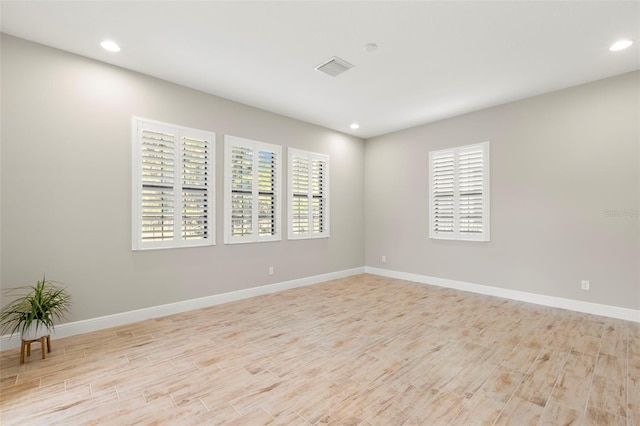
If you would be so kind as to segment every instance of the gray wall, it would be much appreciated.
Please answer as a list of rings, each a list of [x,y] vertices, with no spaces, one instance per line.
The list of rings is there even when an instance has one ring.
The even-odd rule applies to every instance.
[[[5,287],[34,282],[43,274],[66,283],[75,300],[69,320],[74,321],[363,266],[369,266],[629,308],[640,309],[640,219],[637,215],[640,195],[640,72],[629,74],[374,138],[366,141],[57,50],[2,35],[0,198],[0,283]],[[131,115],[217,132],[217,245],[212,247],[132,252],[131,246]],[[232,245],[223,245],[223,136],[228,134],[331,155],[331,239]],[[427,162],[429,150],[491,140],[491,242],[483,243],[428,240],[427,227]],[[592,291],[584,292],[579,289],[581,279],[590,279]],[[269,266],[275,266],[274,276],[266,274]]]
[[[73,321],[364,266],[364,142],[360,139],[250,107],[96,61],[3,35],[2,40],[1,158],[2,250],[0,283],[5,287],[33,283],[45,273],[47,277],[64,282],[73,296],[73,308],[68,320]],[[132,252],[131,243],[131,115],[217,132],[217,246],[209,247]],[[330,154],[331,167],[331,238],[325,239],[232,245],[223,245],[223,147],[225,134],[263,141],[289,147]],[[268,276],[268,266],[275,266],[275,275]],[[286,219],[286,203],[282,215]]]
[[[627,74],[371,139],[366,142],[365,162],[366,262],[367,266],[635,309],[640,308],[640,219],[638,215],[640,191],[640,71]],[[433,240],[428,239],[428,151],[485,141],[491,141],[491,241],[486,243]],[[590,280],[591,291],[580,290],[581,279]],[[387,263],[381,263],[381,255],[387,256]]]

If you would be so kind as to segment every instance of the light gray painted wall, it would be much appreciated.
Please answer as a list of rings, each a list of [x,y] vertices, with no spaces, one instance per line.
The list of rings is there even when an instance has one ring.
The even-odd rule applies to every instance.
[[[366,262],[367,266],[635,309],[640,308],[640,220],[638,216],[640,188],[640,71],[488,109],[462,116],[374,138],[367,141],[365,157]],[[428,151],[485,141],[491,141],[491,241],[487,243],[432,240],[428,239]],[[581,279],[590,280],[591,290],[587,292],[580,289]],[[607,210],[623,215],[618,217],[608,216]],[[381,263],[381,255],[386,255],[387,263]]]
[[[4,287],[33,283],[45,273],[47,277],[64,282],[73,296],[73,308],[69,320],[74,321],[363,266],[364,262],[364,142],[360,139],[233,102],[89,59],[3,35],[2,39],[1,164],[2,239],[1,282]],[[131,119],[132,115],[217,132],[217,246],[211,247],[133,252],[131,248]],[[223,245],[223,150],[225,134],[329,154],[331,163],[331,238],[326,239],[233,245]],[[269,265],[276,267],[274,276],[267,275]]]
[[[364,141],[356,138],[2,34],[0,181],[1,231],[0,283],[5,287],[34,282],[43,274],[66,283],[74,298],[73,321],[357,267],[363,265],[635,309],[640,308],[640,217],[605,215],[605,211],[638,212],[640,195],[640,73],[636,72]],[[133,115],[217,132],[217,247],[131,252],[131,119]],[[331,154],[331,239],[236,245],[223,245],[223,134],[227,134]],[[427,159],[429,150],[484,141],[491,140],[492,240],[488,244],[429,240],[427,230]],[[591,280],[591,292],[579,290],[580,279]],[[277,268],[274,276],[267,276],[268,265]]]

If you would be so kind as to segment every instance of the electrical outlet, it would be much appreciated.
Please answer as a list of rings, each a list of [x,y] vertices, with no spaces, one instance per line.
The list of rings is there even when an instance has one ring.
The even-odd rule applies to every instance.
[[[381,260],[384,264],[386,261],[386,257],[384,254],[381,258]]]
[[[274,267],[272,266],[270,266],[268,270],[269,275],[273,275],[274,273]]]
[[[589,290],[590,288],[590,284],[588,280],[582,280],[581,283],[581,289],[584,290]]]

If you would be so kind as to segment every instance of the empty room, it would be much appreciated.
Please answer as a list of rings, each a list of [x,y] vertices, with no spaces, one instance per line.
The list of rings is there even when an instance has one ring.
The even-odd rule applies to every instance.
[[[0,16],[0,424],[479,425],[640,425],[640,1],[1,1]]]

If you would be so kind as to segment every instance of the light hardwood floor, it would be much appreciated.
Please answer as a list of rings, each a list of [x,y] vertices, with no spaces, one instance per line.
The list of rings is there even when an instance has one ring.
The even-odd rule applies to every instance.
[[[1,424],[6,425],[53,424],[261,424],[302,425],[312,424],[437,425],[640,425],[640,324],[375,276],[362,275],[87,334],[52,341],[53,351],[42,361],[37,347],[21,367],[18,349],[1,352]]]

